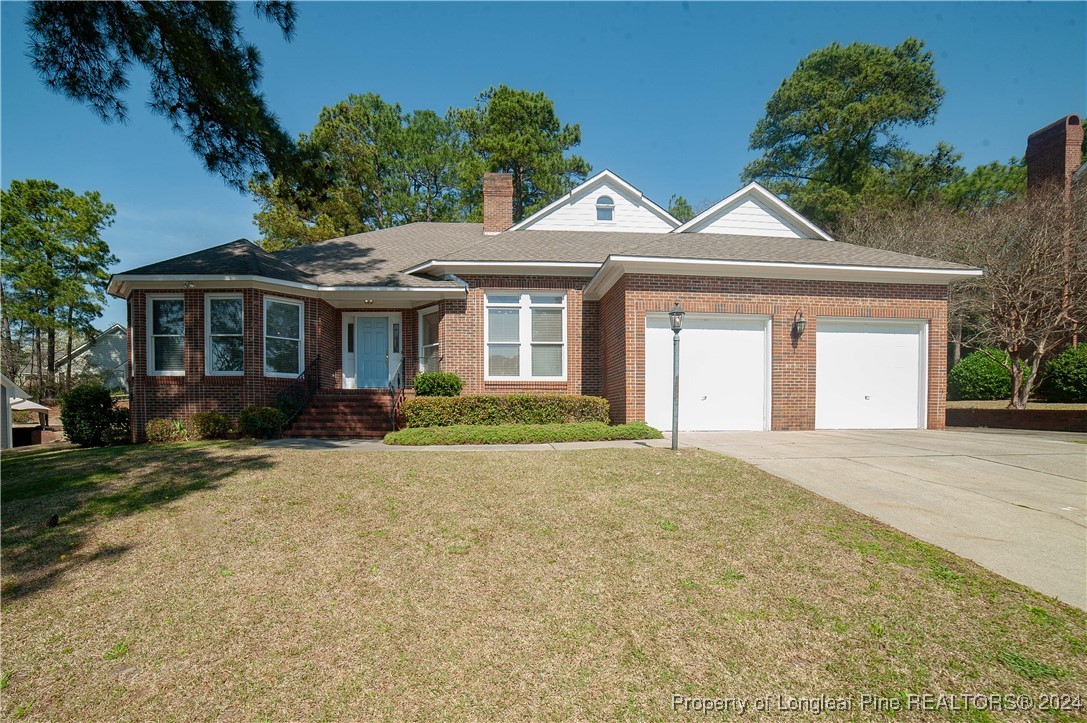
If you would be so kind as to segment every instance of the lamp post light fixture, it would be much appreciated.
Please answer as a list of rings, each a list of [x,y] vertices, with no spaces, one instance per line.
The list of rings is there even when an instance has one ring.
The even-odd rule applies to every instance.
[[[685,313],[680,306],[677,299],[673,308],[669,313],[670,324],[674,333],[673,348],[673,400],[671,446],[672,451],[678,450],[679,400],[680,333]]]

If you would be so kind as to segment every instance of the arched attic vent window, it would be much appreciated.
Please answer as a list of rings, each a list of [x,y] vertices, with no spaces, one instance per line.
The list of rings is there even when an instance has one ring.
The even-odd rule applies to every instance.
[[[605,195],[598,197],[596,202],[597,218],[598,221],[612,221],[614,212],[614,203],[611,197]]]

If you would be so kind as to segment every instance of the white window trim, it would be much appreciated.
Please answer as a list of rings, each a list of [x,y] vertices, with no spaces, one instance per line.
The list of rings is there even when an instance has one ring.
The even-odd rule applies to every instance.
[[[490,382],[567,382],[568,368],[568,324],[567,305],[568,295],[565,290],[545,289],[487,289],[484,293],[483,315],[484,319],[483,348],[484,380]],[[534,305],[530,302],[533,293],[542,294],[562,295],[562,304],[535,304],[537,308],[562,309],[562,376],[532,376],[531,371],[531,311]],[[519,348],[520,374],[516,376],[492,376],[489,372],[489,308],[519,308]],[[488,303],[487,296],[491,294],[519,294],[518,304]],[[498,344],[513,344],[513,342],[494,342]]]
[[[305,369],[305,305],[303,301],[281,297],[265,295],[263,303],[262,326],[261,330],[262,362],[265,377],[282,378],[297,378]],[[267,330],[267,313],[269,304],[273,302],[294,305],[300,309],[298,371],[293,373],[276,372],[269,369],[267,364],[266,341],[268,337]],[[273,337],[277,338],[287,338],[285,337]]]
[[[185,342],[185,335],[184,310],[185,298],[184,294],[148,294],[146,298],[146,340],[147,348],[146,371],[147,376],[184,376]],[[183,353],[183,368],[179,370],[156,370],[154,358],[153,309],[153,302],[162,300],[182,301],[183,305],[182,347]],[[158,335],[162,336],[174,336],[172,335]]]
[[[245,346],[245,320],[244,295],[239,293],[210,293],[204,295],[204,323],[205,331],[204,338],[205,376],[244,376],[245,356],[244,352]],[[211,321],[211,302],[218,299],[229,299],[242,301],[242,329],[240,335],[217,335],[221,336],[241,336],[243,347],[243,371],[215,371],[212,366]]]
[[[432,313],[439,313],[439,305],[434,305],[429,307],[422,309],[417,312],[417,370],[420,374],[425,371],[424,366],[423,317]],[[439,332],[439,340],[435,342],[434,346],[436,346],[439,352],[439,366],[440,364],[440,329]]]
[[[601,224],[615,224],[615,219],[616,205],[614,199],[610,196],[606,194],[602,194],[596,198],[595,207],[596,223]],[[609,210],[611,214],[611,219],[601,219],[599,216],[601,210]],[[607,198],[609,202],[605,203],[600,202],[602,198]]]

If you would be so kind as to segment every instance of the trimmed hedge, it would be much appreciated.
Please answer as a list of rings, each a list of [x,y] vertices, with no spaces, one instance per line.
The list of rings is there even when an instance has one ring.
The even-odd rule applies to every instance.
[[[571,395],[514,394],[509,396],[491,395],[470,395],[454,397],[417,397],[407,400],[402,406],[404,423],[406,428],[439,427],[462,425],[545,424],[564,424],[582,422],[598,422],[604,424],[609,423],[609,406],[607,400],[599,397]]]
[[[564,424],[529,425],[521,424],[491,425],[465,425],[423,428],[410,428],[387,434],[384,440],[386,444],[407,446],[442,445],[520,444],[589,441],[658,439],[662,437],[661,432],[640,421],[613,426],[598,422],[587,422]]]
[[[1041,390],[1047,401],[1056,402],[1078,403],[1087,402],[1087,343],[1074,348],[1069,348],[1049,362],[1046,368],[1046,377]]]
[[[231,419],[226,415],[217,411],[204,412],[192,414],[189,418],[187,427],[192,438],[197,439],[223,439],[232,431]]]
[[[239,430],[247,436],[262,438],[270,438],[279,434],[288,421],[286,415],[277,408],[265,406],[252,406],[243,410],[239,416],[238,425]]]
[[[145,434],[148,442],[153,444],[182,441],[189,439],[189,432],[183,420],[159,418],[153,418],[145,424]]]
[[[413,387],[417,396],[440,396],[451,397],[459,395],[463,387],[463,381],[454,373],[440,372],[427,372],[419,374],[413,379]]]
[[[91,447],[123,444],[129,442],[128,410],[114,408],[114,401],[109,391],[99,383],[77,385],[61,397],[60,402],[62,424],[68,440],[82,447]]]
[[[974,352],[963,358],[951,369],[948,379],[948,398],[955,401],[962,400],[998,400],[1011,398],[1011,378],[1009,370],[997,359],[1008,360],[1007,352],[992,347]]]

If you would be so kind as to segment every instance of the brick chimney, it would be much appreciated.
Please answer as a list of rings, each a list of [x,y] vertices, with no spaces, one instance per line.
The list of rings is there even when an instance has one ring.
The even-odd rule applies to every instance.
[[[1059,184],[1063,187],[1066,193],[1070,191],[1072,175],[1080,165],[1084,133],[1080,117],[1073,114],[1059,120],[1033,133],[1028,137],[1025,161],[1027,168],[1027,186],[1029,192],[1034,193],[1047,186]]]
[[[498,234],[513,226],[513,175],[509,173],[485,173],[483,179],[483,222],[485,234]]]

